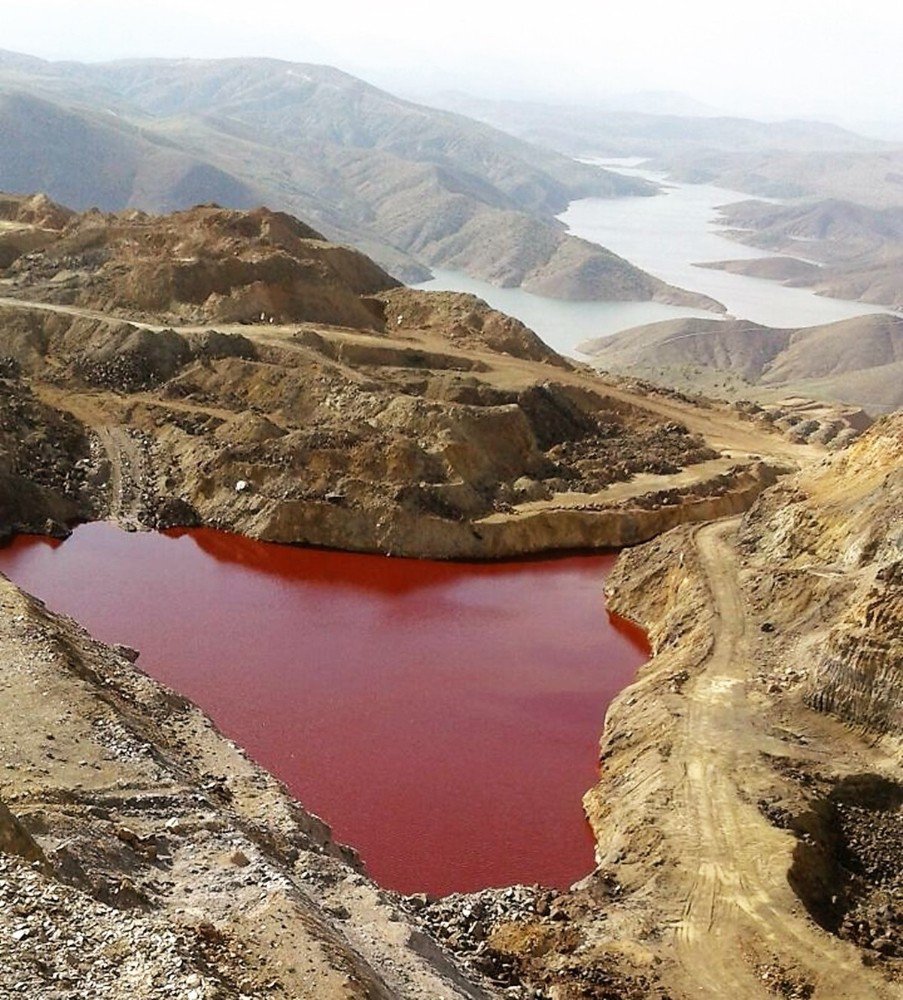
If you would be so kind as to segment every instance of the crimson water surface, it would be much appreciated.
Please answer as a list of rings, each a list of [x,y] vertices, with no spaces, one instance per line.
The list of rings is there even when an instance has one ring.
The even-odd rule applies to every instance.
[[[104,522],[81,526],[62,544],[22,537],[0,551],[0,571],[59,611],[73,615],[100,638],[137,647],[144,670],[197,702],[233,738],[283,781],[306,806],[328,820],[338,838],[358,848],[375,878],[394,889],[440,893],[520,882],[565,886],[592,868],[592,842],[581,808],[581,795],[596,779],[597,746],[606,706],[649,653],[641,633],[605,612],[601,586],[614,557],[599,555],[497,564],[449,564],[278,546],[204,529],[176,534],[126,533]]]

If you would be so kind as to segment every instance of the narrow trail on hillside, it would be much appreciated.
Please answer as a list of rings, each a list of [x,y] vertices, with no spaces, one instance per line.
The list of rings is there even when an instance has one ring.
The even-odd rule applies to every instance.
[[[141,486],[148,481],[145,457],[140,446],[130,436],[123,426],[99,424],[94,426],[94,430],[110,462],[111,472],[109,484],[110,506],[110,517],[129,530],[138,530],[142,527],[141,510]]]
[[[713,600],[715,637],[702,673],[685,688],[687,711],[677,720],[672,759],[679,761],[684,773],[674,791],[673,806],[665,821],[682,857],[687,888],[684,912],[673,928],[675,951],[687,996],[739,1000],[775,996],[755,967],[757,958],[782,960],[816,988],[814,997],[850,1000],[892,998],[891,986],[883,991],[863,968],[856,948],[829,935],[812,922],[788,885],[787,874],[795,839],[786,831],[774,827],[760,812],[750,785],[762,765],[760,755],[773,742],[759,727],[747,687],[754,668],[747,649],[746,620],[733,541],[739,519],[708,524],[695,532],[695,542]]]
[[[164,330],[165,326],[158,324],[152,324],[137,320],[127,319],[99,311],[74,306],[13,297],[0,296],[0,307],[46,312],[104,322],[117,321],[129,324],[137,328],[157,332]]]
[[[72,414],[96,439],[103,451],[109,464],[109,474],[106,485],[108,500],[108,518],[127,530],[141,530],[145,527],[142,495],[152,481],[145,446],[131,435],[128,429],[103,404],[103,399],[95,393],[63,393],[55,387],[43,385],[38,388],[38,395],[45,401]]]

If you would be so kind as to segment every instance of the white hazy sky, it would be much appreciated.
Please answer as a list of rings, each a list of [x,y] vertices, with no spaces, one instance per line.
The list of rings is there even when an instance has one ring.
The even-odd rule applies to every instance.
[[[327,62],[399,91],[418,92],[453,88],[487,96],[590,100],[638,90],[676,90],[728,111],[778,116],[815,115],[874,121],[903,119],[903,4],[876,0],[753,0],[740,4],[726,0],[593,0],[554,0],[543,4],[505,0],[455,0],[447,5],[423,0],[320,0],[316,3],[276,0],[39,0],[0,0],[0,47],[50,58],[97,60],[136,56],[199,57],[267,55],[291,60]]]

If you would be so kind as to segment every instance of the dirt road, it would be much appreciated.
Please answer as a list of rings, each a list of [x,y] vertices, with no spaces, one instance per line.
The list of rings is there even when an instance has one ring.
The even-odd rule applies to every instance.
[[[866,970],[855,947],[827,934],[810,920],[786,880],[795,837],[771,824],[757,808],[755,787],[764,751],[790,751],[766,733],[747,683],[755,670],[747,646],[747,623],[732,540],[739,519],[701,526],[694,538],[714,604],[714,645],[701,674],[684,689],[686,711],[677,721],[671,758],[683,774],[675,783],[672,807],[664,818],[668,838],[679,847],[686,886],[685,912],[672,930],[682,989],[685,996],[761,1000],[775,995],[763,980],[762,969],[776,965],[788,968],[791,976],[816,988],[815,997],[877,1000],[897,995]]]
[[[717,406],[706,408],[663,395],[646,394],[642,398],[642,407],[659,417],[683,423],[691,432],[703,434],[713,447],[729,452],[738,458],[756,455],[797,464],[822,457],[825,449],[790,441],[781,435],[745,420],[733,409]],[[205,323],[200,325],[180,323],[161,325],[69,305],[0,296],[0,307],[34,310],[105,322],[116,320],[129,323],[137,328],[157,332],[170,328],[183,333],[198,333],[213,327],[224,332],[239,333],[259,343],[291,348],[307,353],[308,349],[293,341],[299,325]],[[536,363],[494,352],[461,351],[451,346],[443,336],[422,331],[418,346],[429,346],[448,355],[479,356],[491,371],[495,382],[515,388],[536,379]],[[635,407],[638,402],[637,391],[602,382],[601,377],[587,368],[572,371],[555,370],[555,380],[598,390],[603,384],[606,396]],[[331,341],[372,345],[375,338],[362,331],[318,330],[319,335]],[[381,347],[410,348],[410,339],[379,335],[378,342]]]

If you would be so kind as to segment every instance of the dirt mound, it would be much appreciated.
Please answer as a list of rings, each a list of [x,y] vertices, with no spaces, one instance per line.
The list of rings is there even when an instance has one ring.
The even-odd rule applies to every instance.
[[[30,861],[38,861],[43,863],[44,859],[43,853],[29,833],[9,810],[4,803],[0,800],[0,854],[15,855]]]
[[[62,230],[75,214],[72,210],[56,203],[42,193],[29,196],[20,196],[0,194],[0,220],[48,230]]]
[[[44,195],[36,195],[28,197],[0,194],[0,270],[6,269],[22,256],[41,249],[54,241],[58,233],[73,215],[71,211],[53,202]]]
[[[386,302],[386,321],[389,329],[396,333],[414,329],[428,330],[437,329],[453,344],[463,348],[477,350],[487,348],[491,351],[536,361],[543,361],[558,367],[569,367],[569,363],[545,344],[537,335],[518,320],[492,309],[482,300],[473,295],[451,292],[424,293],[402,288],[380,296]]]
[[[791,826],[800,838],[788,879],[812,915],[824,928],[866,950],[891,958],[903,958],[903,875],[899,862],[903,848],[903,786],[879,775],[856,774],[836,782],[825,795],[814,798],[808,811],[791,821]]]
[[[126,327],[113,330],[104,342],[79,354],[74,363],[75,374],[91,385],[130,392],[148,388],[166,381],[178,372],[193,356],[187,340],[172,330],[157,332]]]
[[[91,212],[71,217],[57,240],[12,264],[16,293],[131,317],[142,316],[194,322],[282,322],[307,320],[364,328],[382,326],[381,309],[365,297],[396,286],[396,282],[367,258],[353,250],[326,243],[318,233],[292,217],[262,209],[249,212],[228,211],[214,206],[203,206],[164,217],[135,212],[113,215]]]
[[[90,443],[84,429],[71,415],[41,403],[8,365],[4,377],[0,377],[0,538],[19,531],[64,535],[67,531],[66,524],[81,516],[89,516],[97,510],[98,487],[90,478]]]

